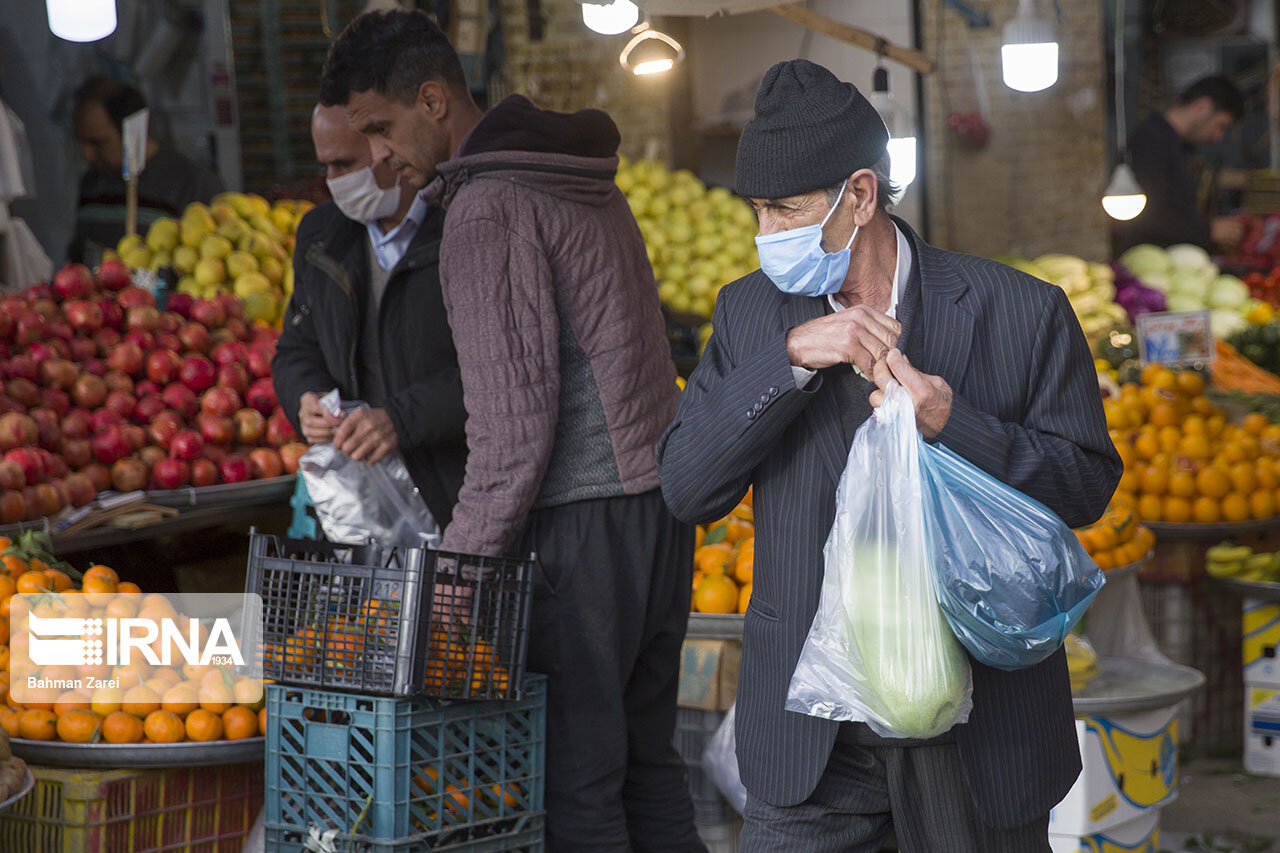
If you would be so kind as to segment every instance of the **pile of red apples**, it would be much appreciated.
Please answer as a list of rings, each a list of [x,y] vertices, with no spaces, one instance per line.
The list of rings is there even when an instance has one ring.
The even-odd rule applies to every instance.
[[[210,486],[295,473],[305,448],[278,404],[269,370],[279,332],[245,322],[240,300],[227,293],[209,301],[171,293],[162,313],[150,291],[132,285],[130,268],[112,259],[100,265],[96,277],[83,265],[65,265],[50,284],[38,284],[0,301],[0,455],[0,524],[32,520],[92,502],[98,492]]]

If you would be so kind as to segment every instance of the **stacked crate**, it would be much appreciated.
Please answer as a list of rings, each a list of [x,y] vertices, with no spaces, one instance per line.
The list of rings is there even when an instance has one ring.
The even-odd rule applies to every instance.
[[[1280,655],[1280,600],[1268,600],[1246,597],[1243,602],[1242,618],[1244,685],[1244,764],[1246,770],[1259,775],[1280,776]]]
[[[693,614],[682,650],[680,670],[675,746],[686,764],[697,831],[711,853],[736,853],[742,819],[703,769],[702,758],[705,749],[723,721],[736,696],[738,672],[741,658],[741,616],[712,616]]]
[[[264,676],[277,683],[268,685],[266,830],[271,850],[302,851],[330,843],[335,849],[363,851],[433,850],[470,851],[542,850],[545,737],[546,679],[524,673],[532,561],[474,557],[416,548],[338,545],[252,534],[248,586],[263,598]]]

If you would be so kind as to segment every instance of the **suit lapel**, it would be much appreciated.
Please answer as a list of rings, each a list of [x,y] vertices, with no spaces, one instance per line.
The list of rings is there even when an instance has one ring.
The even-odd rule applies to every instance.
[[[822,385],[804,411],[804,415],[812,429],[819,453],[833,479],[838,482],[847,462],[847,448],[843,439],[840,415],[835,393],[834,383],[824,376]],[[826,311],[824,298],[796,296],[786,296],[782,313],[784,329],[788,330],[808,321],[824,315]]]
[[[914,249],[914,261],[908,291],[915,287],[915,296],[908,300],[909,310],[903,321],[903,338],[901,348],[913,365],[925,373],[942,376],[955,391],[962,386],[970,361],[974,319],[964,300],[969,287],[944,253],[925,243],[908,224],[894,216],[894,221],[903,231]]]

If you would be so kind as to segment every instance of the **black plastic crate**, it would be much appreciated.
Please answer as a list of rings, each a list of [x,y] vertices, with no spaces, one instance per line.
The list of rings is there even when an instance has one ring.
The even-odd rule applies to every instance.
[[[738,816],[732,805],[728,802],[702,767],[702,753],[725,717],[725,712],[679,708],[677,714],[675,745],[686,765],[696,824],[700,827],[719,826],[732,823]]]
[[[262,596],[263,677],[285,684],[393,696],[423,695],[453,699],[514,699],[522,695],[534,561],[464,555],[412,547],[348,546],[313,540],[297,540],[251,532],[247,589]]]

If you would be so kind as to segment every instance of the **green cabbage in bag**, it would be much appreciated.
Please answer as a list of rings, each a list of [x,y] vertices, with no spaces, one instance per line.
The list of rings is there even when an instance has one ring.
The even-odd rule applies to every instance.
[[[884,737],[931,738],[967,720],[971,705],[971,675],[968,659],[938,606],[922,504],[921,440],[915,426],[914,408],[908,393],[896,384],[889,387],[884,404],[858,430],[836,493],[836,513],[824,551],[825,567],[821,598],[787,694],[786,709],[835,720],[862,721]]]

